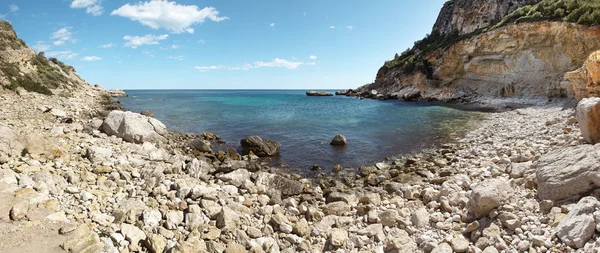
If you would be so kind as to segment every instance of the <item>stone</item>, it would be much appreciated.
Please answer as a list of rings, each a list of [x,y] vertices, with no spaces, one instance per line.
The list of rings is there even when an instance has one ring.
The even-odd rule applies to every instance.
[[[305,186],[300,182],[296,180],[291,180],[286,178],[279,175],[263,172],[259,172],[256,177],[255,185],[265,187],[267,195],[272,198],[276,195],[281,195],[277,197],[284,197],[297,195],[303,192]]]
[[[10,211],[10,216],[11,220],[17,221],[21,220],[25,218],[29,211],[29,201],[25,200],[19,202],[12,207]]]
[[[146,241],[149,251],[152,253],[160,253],[164,252],[167,246],[167,242],[165,238],[161,235],[148,233]]]
[[[189,147],[194,151],[196,151],[206,153],[212,153],[211,145],[210,141],[198,139],[194,139],[188,143],[188,147]]]
[[[167,128],[163,123],[153,118],[136,113],[119,111],[115,110],[116,111],[111,111],[103,123],[101,129],[107,134],[116,136],[123,139],[124,141],[136,143],[165,141],[166,140],[164,136],[167,134]]]
[[[329,243],[334,246],[337,247],[341,247],[345,245],[347,240],[348,240],[348,233],[344,230],[337,228],[333,228],[335,229],[331,229],[329,236]]]
[[[20,155],[24,147],[18,140],[18,137],[13,131],[10,127],[4,125],[0,125],[0,155],[4,154],[13,156]]]
[[[469,248],[469,241],[463,237],[456,237],[451,240],[452,248],[453,251],[459,253],[467,252]]]
[[[293,233],[299,236],[304,237],[308,236],[310,232],[310,228],[308,223],[306,219],[300,219],[298,222],[294,223],[293,228]]]
[[[181,211],[171,210],[170,209],[165,216],[166,220],[165,224],[165,228],[172,230],[173,230],[177,229],[178,225],[182,223],[184,219],[184,213]]]
[[[595,197],[584,197],[577,203],[567,215],[558,225],[556,228],[556,236],[567,245],[572,247],[581,248],[592,238],[596,229],[595,220],[593,216],[594,211],[600,208],[600,203]]]
[[[251,175],[249,171],[245,169],[239,169],[232,172],[218,176],[218,179],[233,185],[237,187],[239,187],[249,180]]]
[[[341,135],[336,135],[332,140],[330,143],[330,145],[338,146],[342,146],[347,144],[347,140],[345,136]]]
[[[237,243],[230,243],[224,251],[224,253],[243,253],[247,252],[244,246],[241,245]]]
[[[221,211],[216,216],[216,226],[220,229],[224,231],[231,231],[235,230],[240,223],[241,221],[239,215],[228,207],[224,206]]]
[[[260,157],[266,157],[274,155],[278,152],[281,145],[274,141],[268,140],[264,140],[258,136],[250,136],[245,138],[240,141],[242,147],[246,153],[251,152]]]
[[[485,248],[482,253],[498,253],[499,251],[493,246],[489,246]]]
[[[341,201],[345,202],[350,205],[355,205],[358,203],[358,199],[354,193],[336,192],[331,192],[327,197],[326,202],[329,203],[334,202]]]
[[[452,253],[453,251],[452,247],[447,243],[443,242],[445,243],[441,243],[435,247],[431,253]]]
[[[343,215],[351,210],[350,206],[346,203],[342,201],[336,201],[338,202],[333,202],[329,203],[323,208],[323,212],[327,215],[335,215],[339,216]]]
[[[467,205],[468,213],[472,215],[477,219],[488,215],[490,211],[499,206],[510,199],[514,193],[513,189],[506,181],[499,179],[489,179],[491,180],[483,181],[471,189],[473,189]]]
[[[390,227],[394,226],[400,217],[399,216],[398,212],[395,210],[387,210],[380,213],[379,216],[380,223],[384,226],[386,226]]]
[[[420,208],[413,212],[411,216],[411,221],[414,226],[418,228],[423,228],[429,226],[430,218],[429,212],[424,208]]]
[[[593,144],[600,142],[600,98],[596,97],[590,98],[585,98],[580,101],[579,102],[576,109],[577,113],[577,118],[580,129],[585,141],[588,143]]]
[[[67,115],[68,114],[64,111],[59,109],[54,108],[50,110],[50,114],[51,114],[56,117],[63,118],[61,117],[66,117]]]
[[[156,210],[144,210],[142,214],[142,220],[145,226],[153,228],[157,227],[162,219],[162,215],[160,211]]]
[[[138,245],[139,242],[146,239],[147,237],[145,233],[142,230],[135,226],[130,224],[124,223],[121,226],[121,232],[129,242],[133,245]]]
[[[384,252],[394,252],[401,253],[399,252],[405,253],[416,252],[416,248],[414,243],[409,234],[404,230],[395,227],[390,229],[384,242]]]
[[[107,148],[97,147],[93,146],[95,147],[89,147],[86,152],[86,155],[90,162],[94,164],[99,164],[105,162],[110,162],[111,157],[113,154],[112,150],[111,150]]]
[[[333,94],[329,92],[323,91],[307,91],[306,94],[308,96],[333,96]]]
[[[207,180],[210,176],[209,174],[214,171],[214,166],[213,168],[210,164],[203,160],[201,160],[194,158],[186,167],[187,173],[192,177],[204,180]]]
[[[561,200],[589,192],[596,188],[600,187],[600,148],[595,145],[585,145],[580,145],[562,148],[548,153],[539,158],[536,168],[536,174],[538,186],[538,197],[543,200],[547,199],[552,200]]]

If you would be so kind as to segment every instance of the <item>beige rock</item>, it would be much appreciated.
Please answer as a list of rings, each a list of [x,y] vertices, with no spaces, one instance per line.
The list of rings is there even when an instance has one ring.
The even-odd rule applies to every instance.
[[[21,220],[25,218],[29,211],[29,201],[25,200],[23,200],[14,205],[10,211],[10,218],[15,221]]]
[[[587,143],[594,144],[600,142],[600,98],[596,97],[591,98],[585,98],[580,101],[577,106],[577,118],[579,127],[584,138]]]
[[[141,115],[141,114],[131,112],[115,111],[111,111],[105,120],[102,126],[102,130],[109,135],[114,135],[121,138],[126,141],[136,143],[151,142],[166,141],[163,136],[167,134],[167,128],[163,123],[153,118]]]
[[[333,202],[326,205],[323,211],[326,215],[339,215],[337,216],[343,215],[348,212],[350,212],[350,206],[346,203],[342,201],[336,201],[338,202]]]
[[[330,231],[329,238],[329,243],[334,246],[337,247],[341,247],[345,245],[347,240],[348,240],[348,232],[344,230],[337,228],[335,228]]]
[[[594,234],[595,230],[595,220],[592,213],[600,208],[600,203],[595,197],[585,197],[580,200],[560,223],[556,228],[557,237],[561,239],[566,245],[573,247],[582,248],[588,240],[590,240]]]
[[[507,182],[500,179],[493,179],[482,182],[474,187],[467,206],[468,212],[476,218],[480,218],[487,215],[491,210],[499,206],[508,200],[513,194],[513,190]]]

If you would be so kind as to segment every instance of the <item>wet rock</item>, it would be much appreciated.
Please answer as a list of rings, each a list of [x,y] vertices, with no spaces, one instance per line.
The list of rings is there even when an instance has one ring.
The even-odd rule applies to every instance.
[[[241,145],[245,152],[251,152],[260,157],[266,157],[274,155],[278,152],[281,145],[274,141],[268,140],[264,140],[257,136],[250,136],[245,138],[240,141]]]
[[[590,240],[594,234],[596,227],[595,220],[592,213],[600,208],[600,203],[595,197],[585,197],[580,200],[560,223],[556,228],[557,237],[561,239],[566,244],[569,246],[579,248],[583,248],[586,242]]]
[[[195,139],[191,141],[190,141],[188,145],[193,151],[196,151],[206,153],[212,153],[211,145],[210,141],[203,140],[199,139]]]
[[[345,136],[341,135],[336,135],[332,140],[330,143],[330,145],[338,146],[342,146],[347,144],[347,140]]]
[[[508,200],[513,194],[513,190],[507,182],[500,179],[492,179],[487,181],[484,181],[473,188],[468,204],[468,212],[473,215],[476,219],[487,215],[493,209],[499,206]]]

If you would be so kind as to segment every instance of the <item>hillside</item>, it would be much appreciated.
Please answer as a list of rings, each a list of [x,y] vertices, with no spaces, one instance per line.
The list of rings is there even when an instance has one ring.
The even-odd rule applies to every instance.
[[[43,53],[37,54],[20,39],[9,22],[5,21],[0,21],[0,86],[5,89],[16,91],[22,89],[47,95],[54,94],[65,96],[70,96],[74,91],[89,87],[87,83],[77,75],[74,68],[66,64],[55,58],[46,58]]]
[[[371,90],[377,90],[380,98],[399,98],[445,100],[470,99],[474,97],[491,97],[532,98],[575,97],[570,81],[562,79],[565,73],[580,68],[591,53],[600,48],[598,41],[600,31],[595,25],[600,23],[600,4],[592,0],[545,0],[517,1],[495,0],[456,0],[445,3],[431,33],[422,40],[415,42],[414,47],[386,62],[378,71],[375,82],[359,88],[349,95],[369,95]]]

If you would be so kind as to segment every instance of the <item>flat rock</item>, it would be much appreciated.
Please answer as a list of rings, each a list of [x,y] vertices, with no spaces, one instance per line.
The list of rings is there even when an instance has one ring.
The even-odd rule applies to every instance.
[[[594,234],[596,229],[596,225],[593,213],[600,208],[600,203],[595,197],[585,197],[580,200],[560,223],[556,228],[556,235],[566,244],[571,247],[582,248],[591,239]]]

